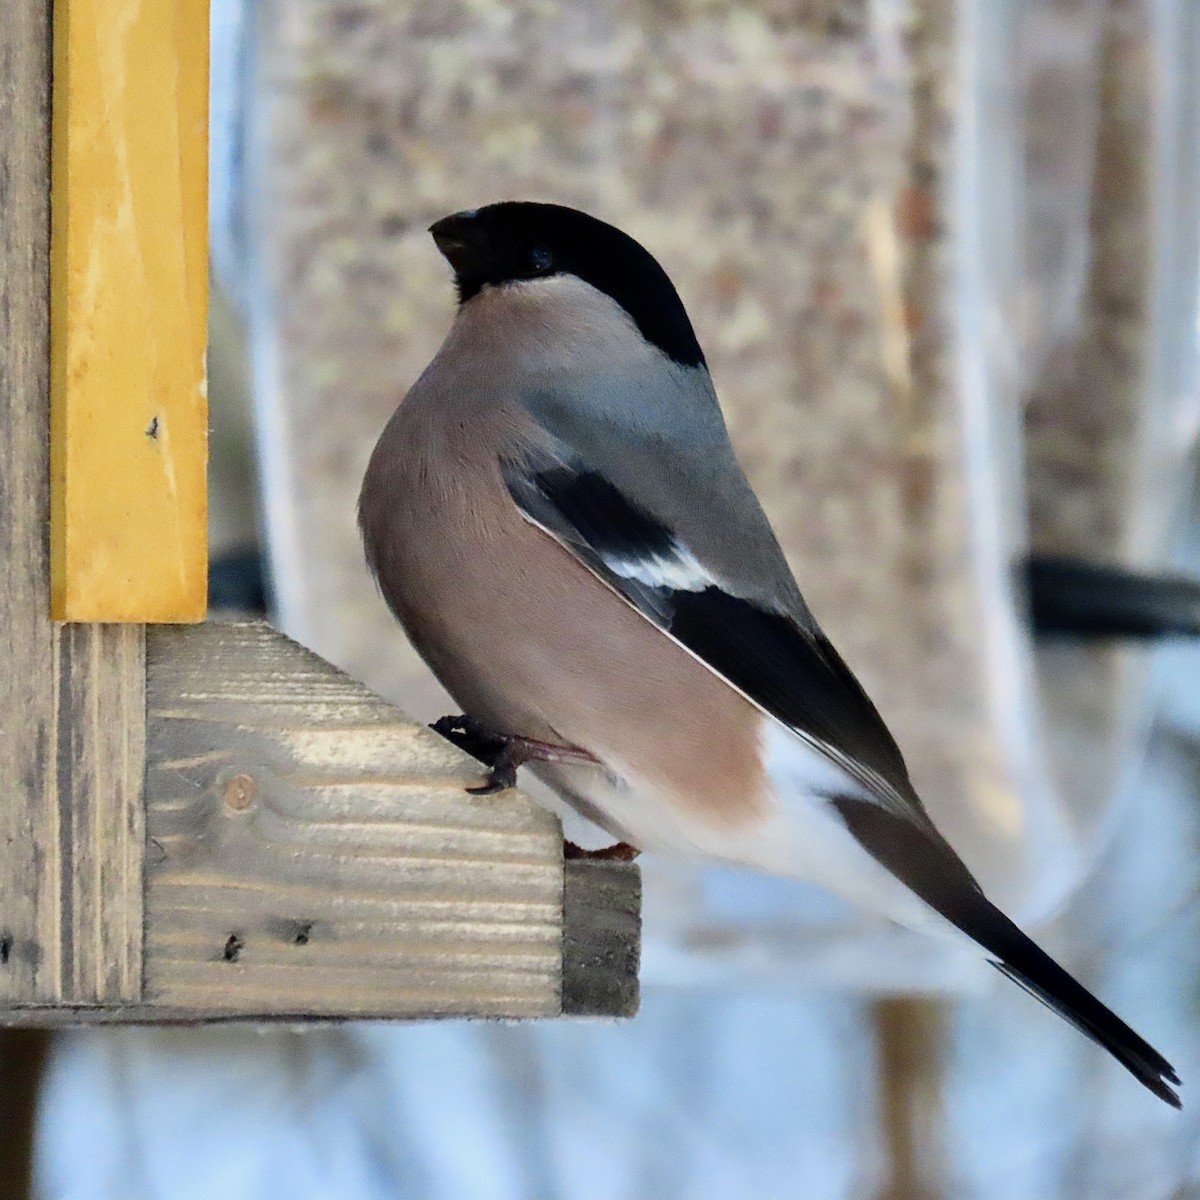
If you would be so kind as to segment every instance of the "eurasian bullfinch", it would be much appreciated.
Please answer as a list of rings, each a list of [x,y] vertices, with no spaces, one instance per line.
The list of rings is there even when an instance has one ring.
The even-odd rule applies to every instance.
[[[904,925],[967,936],[993,964],[1105,1048],[1154,1094],[1178,1107],[1177,1076],[1167,1061],[1043,952],[992,904],[928,815],[911,783],[903,757],[878,712],[811,615],[731,445],[702,351],[676,289],[653,256],[623,232],[584,213],[556,205],[511,202],[448,216],[430,227],[434,240],[454,271],[460,303],[449,336],[388,423],[369,462],[358,509],[366,553],[384,596],[418,651],[467,714],[506,747],[492,784],[512,782],[516,762],[528,761],[569,803],[624,842],[646,850],[741,865],[813,881]]]

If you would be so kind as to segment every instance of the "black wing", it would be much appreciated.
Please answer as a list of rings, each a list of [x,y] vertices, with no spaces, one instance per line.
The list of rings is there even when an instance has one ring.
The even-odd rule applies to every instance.
[[[820,631],[735,592],[710,575],[674,531],[629,499],[600,472],[559,462],[536,470],[527,464],[505,463],[505,478],[511,494],[528,519],[546,530],[655,623],[765,711],[815,745],[863,785],[869,797],[829,795],[830,802],[863,848],[938,912],[985,948],[997,967],[1104,1048],[1153,1093],[1176,1108],[1178,1076],[1163,1057],[1052,960],[987,900],[971,873],[932,825],[911,785],[901,753],[866,693]]]
[[[505,462],[505,480],[511,495],[528,519],[544,528],[651,620],[770,715],[818,746],[887,806],[902,809],[907,816],[927,820],[910,782],[903,757],[880,715],[848,667],[819,630],[804,627],[788,613],[769,608],[756,598],[739,596],[726,581],[711,576],[674,531],[626,496],[602,474],[581,464]]]

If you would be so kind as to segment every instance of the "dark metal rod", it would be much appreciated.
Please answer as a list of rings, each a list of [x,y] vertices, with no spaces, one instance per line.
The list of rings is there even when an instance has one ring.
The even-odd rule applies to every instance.
[[[1032,557],[1025,565],[1031,623],[1036,634],[1081,639],[1152,639],[1200,636],[1200,580],[1178,575],[1141,573],[1130,569],[1062,557]]]

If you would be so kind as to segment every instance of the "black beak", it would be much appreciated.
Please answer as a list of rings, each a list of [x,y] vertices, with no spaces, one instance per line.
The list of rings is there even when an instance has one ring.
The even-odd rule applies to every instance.
[[[471,259],[476,256],[482,247],[481,233],[475,220],[475,211],[467,211],[446,216],[430,226],[429,230],[439,250],[456,272],[462,271]]]

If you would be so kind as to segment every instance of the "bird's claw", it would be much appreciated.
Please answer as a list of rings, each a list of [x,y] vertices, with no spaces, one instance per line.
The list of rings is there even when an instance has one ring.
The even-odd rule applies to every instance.
[[[516,787],[518,763],[514,761],[506,746],[491,765],[487,778],[483,784],[465,788],[468,793],[476,795],[488,795],[497,794]]]

